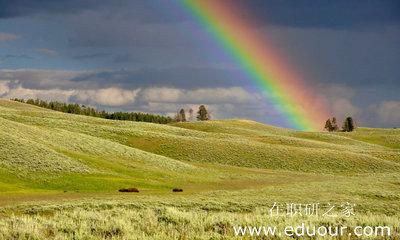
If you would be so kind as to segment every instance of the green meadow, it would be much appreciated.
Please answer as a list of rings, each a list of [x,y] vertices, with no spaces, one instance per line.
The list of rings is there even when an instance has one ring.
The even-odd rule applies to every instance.
[[[389,239],[400,239],[400,129],[386,129],[359,128],[354,132],[306,132],[284,129],[246,120],[223,120],[161,124],[110,120],[58,112],[22,103],[0,99],[0,239],[237,239],[232,226],[241,225],[276,225],[279,229],[304,222],[320,226],[390,226],[392,231]],[[355,204],[354,215],[347,217],[321,217],[300,216],[270,217],[270,210],[274,203],[315,203],[340,205],[347,202]],[[137,187],[140,193],[118,193],[119,188]],[[183,188],[183,193],[173,193],[172,188]],[[286,239],[277,235],[274,239]],[[271,239],[264,236],[258,239]]]

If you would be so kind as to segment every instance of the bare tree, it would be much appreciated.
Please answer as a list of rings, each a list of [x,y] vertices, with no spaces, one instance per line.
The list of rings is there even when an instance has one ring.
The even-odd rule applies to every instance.
[[[193,121],[194,119],[194,111],[191,107],[189,110],[189,121]]]

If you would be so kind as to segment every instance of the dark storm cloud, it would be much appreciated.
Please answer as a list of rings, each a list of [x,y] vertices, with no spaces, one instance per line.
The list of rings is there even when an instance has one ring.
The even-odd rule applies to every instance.
[[[110,54],[108,53],[96,53],[92,54],[86,54],[72,57],[75,59],[80,60],[87,59],[91,59],[102,58],[110,56]]]
[[[173,68],[157,69],[147,68],[136,70],[105,71],[92,73],[86,73],[71,79],[72,82],[81,83],[79,82],[92,83],[102,87],[110,87],[116,85],[122,86],[126,89],[133,89],[141,87],[177,87],[187,89],[205,88],[214,87],[224,87],[239,86],[239,77],[240,75],[238,70],[230,69],[204,68],[182,66]]]
[[[241,17],[256,19],[259,24],[264,25],[277,25],[297,27],[312,27],[341,28],[356,27],[374,24],[386,24],[395,23],[400,21],[400,2],[396,0],[383,0],[379,1],[367,0],[362,1],[352,0],[326,1],[304,0],[300,1],[260,0],[245,1],[235,0],[220,0],[226,2],[226,4],[244,5]],[[45,14],[57,15],[58,14],[79,14],[86,10],[98,10],[110,17],[122,14],[125,19],[135,19],[142,22],[161,23],[181,21],[187,20],[185,14],[176,14],[173,5],[177,3],[173,1],[163,1],[159,0],[151,1],[128,1],[116,0],[112,1],[102,0],[71,0],[67,1],[61,0],[16,0],[12,1],[0,0],[0,18],[24,17]]]
[[[133,54],[128,53],[126,54],[117,55],[114,60],[114,62],[119,63],[133,62],[137,62],[140,60],[136,58],[133,55]]]
[[[67,1],[61,0],[15,0],[11,1],[5,0],[0,0],[0,18],[28,17],[40,14],[65,14],[78,13],[85,10],[95,8],[102,5],[106,4],[106,1],[88,0],[81,1],[77,0],[71,0]]]
[[[243,17],[253,19],[257,19],[257,23],[261,25],[275,25],[295,27],[337,28],[347,28],[364,27],[368,25],[393,24],[400,22],[400,2],[396,0],[386,0],[378,1],[368,0],[360,1],[356,0],[320,1],[311,0],[293,1],[268,0],[268,1],[260,0],[245,1],[246,11],[242,11]],[[235,3],[235,0],[230,1]]]
[[[77,17],[71,18],[69,22],[73,27],[75,32],[74,36],[69,38],[68,43],[72,46],[82,46],[87,47],[102,46],[120,46],[143,47],[152,47],[163,48],[189,46],[190,44],[187,39],[183,37],[182,30],[177,24],[167,23],[149,23],[135,22],[128,18],[121,16],[106,17],[103,15],[96,12],[87,12]]]
[[[31,17],[49,15],[64,15],[69,14],[78,15],[85,11],[95,11],[110,17],[114,15],[123,15],[124,18],[131,19],[135,19],[140,22],[157,23],[161,23],[181,21],[186,18],[185,16],[172,13],[169,8],[177,3],[173,0],[156,0],[148,1],[134,0],[130,1],[120,0],[67,0],[15,0],[11,1],[7,0],[0,0],[0,18]],[[163,12],[165,14],[159,14]]]
[[[16,80],[22,87],[32,89],[59,89],[63,90],[74,89],[96,89],[103,88],[118,87],[129,90],[140,88],[153,87],[165,87],[180,88],[190,90],[201,88],[228,87],[243,85],[238,82],[239,74],[238,70],[232,69],[221,69],[210,67],[197,68],[188,66],[183,66],[179,67],[167,68],[162,69],[146,68],[134,70],[82,71],[54,71],[29,69],[13,70],[0,70],[0,80]]]
[[[0,56],[1,58],[5,58],[12,59],[10,58],[23,59],[33,59],[33,57],[23,54],[18,55],[10,54],[6,54],[8,55]]]
[[[108,46],[155,47],[161,48],[180,47],[190,47],[190,43],[184,34],[193,30],[193,26],[184,26],[189,20],[194,20],[180,9],[176,1],[160,0],[147,1],[97,0],[70,1],[48,0],[35,1],[31,0],[0,1],[0,18],[50,16],[54,19],[58,17],[63,21],[67,22],[74,31],[74,35],[69,37],[68,42],[71,46],[98,47]],[[244,5],[238,17],[249,18],[259,26],[283,26],[303,28],[332,28],[337,29],[362,28],[369,26],[379,26],[389,24],[400,24],[400,1],[319,1],[305,0],[301,1],[255,0],[250,1],[230,0],[222,0],[227,4]],[[115,62],[130,62],[125,60],[116,58]]]
[[[293,66],[304,72],[299,75],[306,76],[310,73],[311,75],[306,80],[314,83],[323,82],[330,82],[339,83],[355,87],[359,87],[378,84],[399,88],[400,70],[398,66],[400,61],[400,25],[387,27],[385,26],[379,29],[373,29],[370,31],[358,31],[331,29],[323,29],[315,28],[309,29],[291,28],[267,27],[260,32],[275,48],[276,52],[283,56],[289,66]]]

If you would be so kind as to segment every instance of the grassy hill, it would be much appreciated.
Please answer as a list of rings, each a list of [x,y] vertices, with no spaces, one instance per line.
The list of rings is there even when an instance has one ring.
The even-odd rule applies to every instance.
[[[168,189],[172,187],[198,185],[220,186],[229,185],[229,181],[240,179],[252,180],[263,179],[270,169],[302,175],[307,173],[322,174],[338,174],[343,175],[396,172],[400,172],[400,130],[370,129],[362,128],[353,133],[304,132],[278,128],[255,122],[242,120],[226,120],[178,123],[166,125],[136,122],[115,121],[57,112],[22,103],[0,99],[0,193],[79,191],[84,192],[99,191],[103,192],[114,191],[121,187],[134,186],[146,190]]]
[[[273,225],[282,230],[287,225],[297,225],[303,223],[319,226],[349,226],[350,230],[356,226],[391,226],[393,239],[400,238],[400,148],[400,130],[362,128],[350,133],[306,132],[284,129],[246,120],[226,120],[177,123],[166,125],[138,122],[116,121],[57,112],[21,103],[0,99],[0,239],[231,239],[235,239],[232,226],[239,225]],[[282,204],[289,203],[302,203],[341,204],[348,202],[356,204],[356,215],[350,218],[304,217],[269,218],[269,210],[275,202]],[[140,194],[118,193],[118,188],[135,187],[140,189]],[[173,187],[182,187],[185,192],[177,194],[170,192]]]

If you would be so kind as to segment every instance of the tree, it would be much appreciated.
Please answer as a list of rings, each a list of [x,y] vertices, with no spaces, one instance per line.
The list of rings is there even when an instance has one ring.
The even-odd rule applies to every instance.
[[[197,119],[201,121],[202,121],[208,120],[208,113],[206,107],[204,105],[200,105],[199,108],[198,112],[197,113]]]
[[[331,132],[333,128],[332,125],[331,120],[329,119],[327,120],[326,121],[324,129],[325,129],[330,132]]]
[[[194,112],[192,108],[190,108],[189,111],[189,121],[193,121],[194,119],[194,115],[193,114]]]
[[[325,127],[323,128],[330,132],[334,131],[338,131],[339,129],[337,123],[336,117],[333,117],[331,121],[331,119],[326,120]]]
[[[346,118],[344,122],[342,127],[343,131],[348,132],[354,131],[356,129],[356,125],[354,119],[350,116]]]
[[[182,108],[178,114],[177,121],[180,122],[185,122],[186,120],[185,112],[183,108]]]
[[[338,128],[336,117],[333,117],[332,122],[332,127],[333,131],[338,131],[339,130],[339,126]]]

